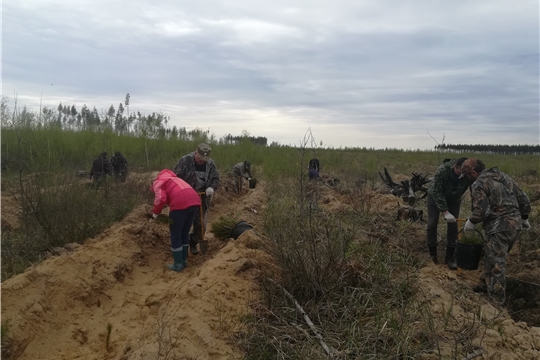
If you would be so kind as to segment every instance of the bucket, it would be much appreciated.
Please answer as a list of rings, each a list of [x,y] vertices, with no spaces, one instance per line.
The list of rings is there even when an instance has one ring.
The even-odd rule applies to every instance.
[[[456,253],[456,261],[458,267],[467,270],[474,270],[478,269],[479,262],[480,262],[483,245],[477,244],[466,244],[457,242]]]
[[[458,234],[458,240],[456,246],[456,260],[458,268],[469,270],[477,270],[482,255],[483,243],[484,239],[482,233],[476,229],[474,233],[466,233],[462,228]]]
[[[229,234],[229,238],[238,239],[239,236],[246,231],[251,230],[253,230],[253,227],[245,221],[241,221],[235,225],[232,229]]]
[[[249,181],[249,187],[250,189],[254,189],[256,186],[257,180],[254,178],[250,178]]]

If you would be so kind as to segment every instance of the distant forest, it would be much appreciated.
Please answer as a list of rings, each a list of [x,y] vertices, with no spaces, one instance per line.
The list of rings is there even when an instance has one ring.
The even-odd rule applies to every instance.
[[[540,155],[540,145],[497,145],[489,144],[485,145],[479,144],[474,145],[460,144],[440,144],[434,147],[436,150],[460,153],[466,153],[473,152],[493,154],[507,154],[516,155],[525,154]]]
[[[8,97],[2,97],[0,113],[1,117],[1,126],[8,129],[16,124],[42,129],[49,128],[56,128],[65,131],[89,131],[96,132],[111,131],[121,136],[128,136],[143,137],[149,139],[191,140],[196,139],[207,142],[223,144],[237,144],[246,138],[251,142],[258,145],[268,146],[268,138],[259,136],[250,136],[247,132],[237,137],[229,134],[219,139],[214,139],[214,135],[210,131],[199,128],[187,131],[186,127],[169,126],[170,117],[162,113],[153,112],[148,115],[129,111],[130,101],[130,94],[127,93],[124,103],[120,102],[117,109],[112,103],[107,111],[100,111],[94,106],[92,111],[85,103],[79,111],[74,105],[64,105],[60,102],[57,108],[52,108],[45,106],[37,114],[27,110],[25,105],[21,110],[17,106],[17,101],[15,101],[15,108],[12,113],[7,107]],[[278,146],[277,142],[272,142],[269,146]]]
[[[87,131],[96,132],[111,131],[120,136],[132,136],[150,139],[197,140],[220,144],[238,144],[245,138],[255,145],[276,147],[281,145],[274,141],[269,144],[266,137],[259,136],[255,137],[246,132],[238,136],[228,134],[218,139],[208,130],[197,128],[188,131],[185,127],[169,126],[170,117],[160,112],[154,112],[148,115],[129,111],[130,101],[130,94],[127,93],[124,102],[120,102],[116,109],[112,103],[106,111],[100,111],[94,106],[92,111],[85,103],[79,111],[74,105],[65,105],[61,103],[55,108],[44,106],[37,114],[27,110],[25,105],[21,110],[17,105],[17,99],[15,99],[15,107],[13,111],[8,110],[8,97],[1,97],[0,117],[2,128],[9,128],[15,126],[25,126],[38,129],[55,128],[65,131]],[[514,155],[525,154],[540,155],[540,145],[493,145],[437,144],[434,150],[457,153],[474,152],[494,154],[510,154]]]

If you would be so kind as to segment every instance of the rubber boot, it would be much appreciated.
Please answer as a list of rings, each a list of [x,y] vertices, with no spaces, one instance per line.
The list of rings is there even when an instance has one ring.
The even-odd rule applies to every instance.
[[[183,262],[183,249],[179,250],[172,253],[173,254],[174,264],[168,266],[169,269],[177,272],[182,271],[184,267]]]
[[[455,247],[447,247],[445,261],[447,265],[450,270],[457,270],[457,265],[454,258]]]
[[[429,249],[430,254],[431,258],[435,265],[439,263],[438,261],[437,252],[437,247],[435,246],[430,246]]]
[[[187,268],[188,266],[187,260],[188,256],[188,251],[189,245],[183,245],[183,264],[184,268]]]

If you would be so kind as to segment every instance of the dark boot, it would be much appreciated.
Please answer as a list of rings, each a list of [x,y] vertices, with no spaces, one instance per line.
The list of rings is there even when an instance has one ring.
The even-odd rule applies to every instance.
[[[435,246],[430,246],[429,249],[430,254],[431,258],[434,263],[434,264],[438,264],[437,249],[437,247]]]
[[[187,261],[188,255],[188,251],[189,245],[183,245],[183,264],[184,268],[187,268],[188,264]]]
[[[174,264],[168,266],[169,269],[175,271],[182,271],[184,267],[183,262],[183,249],[179,250],[181,251],[174,251],[173,254]]]
[[[197,243],[199,242],[195,242],[191,236],[190,239],[189,246],[191,254],[196,255],[200,252],[199,251],[197,248]]]
[[[457,270],[457,265],[454,259],[454,257],[455,247],[447,247],[445,261],[449,269],[453,270]]]

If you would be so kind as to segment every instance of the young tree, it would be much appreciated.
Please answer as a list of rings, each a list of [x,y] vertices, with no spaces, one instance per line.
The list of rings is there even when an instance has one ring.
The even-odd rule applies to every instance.
[[[125,99],[125,103],[124,101],[127,111],[127,119],[128,117],[127,124],[127,131],[129,134],[130,130],[130,126],[129,121],[130,116],[129,109],[130,99],[130,95],[131,94],[127,93]]]

